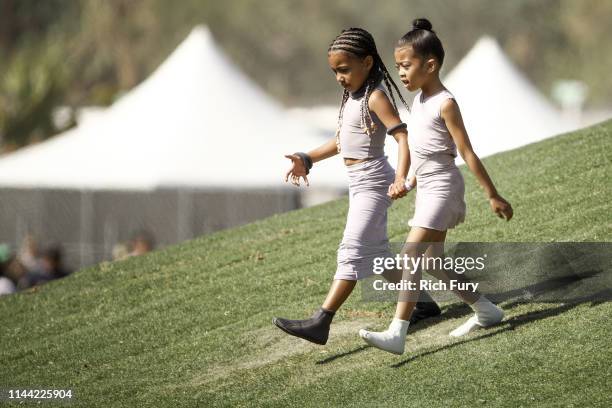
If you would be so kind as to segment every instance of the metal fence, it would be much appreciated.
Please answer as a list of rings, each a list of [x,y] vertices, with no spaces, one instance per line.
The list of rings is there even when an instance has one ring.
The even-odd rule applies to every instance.
[[[57,243],[62,245],[67,266],[78,268],[111,259],[113,247],[118,243],[127,241],[138,231],[147,230],[154,238],[157,247],[173,244],[215,231],[247,223],[264,217],[302,207],[302,199],[298,192],[284,189],[238,190],[211,190],[167,189],[150,192],[116,191],[87,191],[40,189],[31,190],[2,188],[0,192],[0,243],[8,243],[16,250],[27,233],[33,235],[41,245]]]

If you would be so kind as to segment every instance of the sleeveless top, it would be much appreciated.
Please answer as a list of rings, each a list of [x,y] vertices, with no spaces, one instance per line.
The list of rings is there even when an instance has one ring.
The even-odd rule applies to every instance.
[[[350,93],[349,97],[344,106],[343,118],[339,133],[340,145],[340,153],[343,158],[353,158],[357,159],[370,158],[378,158],[384,156],[384,146],[386,135],[386,128],[374,112],[370,111],[373,122],[377,126],[376,131],[369,136],[363,128],[361,122],[361,105],[362,101],[365,96],[365,87],[363,87],[354,93]],[[379,82],[375,89],[380,89],[388,96],[383,84]]]
[[[441,104],[448,99],[456,99],[448,90],[443,90],[428,97],[424,97],[421,90],[415,97],[412,104],[408,125],[408,139],[411,162],[411,173],[421,175],[443,171],[447,170],[455,166],[454,160],[457,155],[457,148],[441,115]]]

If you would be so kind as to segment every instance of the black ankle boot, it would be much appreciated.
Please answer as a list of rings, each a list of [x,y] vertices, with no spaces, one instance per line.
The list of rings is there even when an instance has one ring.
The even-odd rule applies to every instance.
[[[423,290],[419,293],[419,298],[417,304],[416,304],[410,319],[410,323],[413,324],[419,321],[430,317],[434,317],[440,315],[441,311],[435,300],[431,297],[427,291]]]
[[[328,338],[330,326],[335,312],[321,308],[313,314],[311,318],[303,320],[292,320],[281,318],[273,318],[273,323],[282,330],[289,334],[309,341],[318,344],[322,345],[326,344]]]
[[[410,318],[410,323],[413,324],[421,320],[428,318],[437,316],[441,314],[441,311],[438,305],[434,301],[430,302],[426,301],[427,302],[419,302],[416,304],[412,314]]]

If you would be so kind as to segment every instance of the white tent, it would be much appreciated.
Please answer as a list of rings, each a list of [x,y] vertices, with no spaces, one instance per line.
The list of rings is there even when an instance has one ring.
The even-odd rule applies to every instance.
[[[509,60],[497,42],[492,37],[482,37],[463,59],[442,81],[457,99],[473,148],[478,156],[482,157],[526,145],[577,128],[570,123],[567,123],[556,109],[538,91]],[[459,156],[457,162],[463,162]]]
[[[207,27],[200,26],[193,29],[188,37],[153,74],[110,107],[78,127],[43,143],[25,148],[0,158],[0,186],[15,187],[44,187],[86,189],[116,189],[149,190],[161,187],[224,187],[241,188],[285,186],[283,178],[290,162],[283,155],[299,150],[306,151],[323,143],[316,131],[287,116],[282,108],[267,96],[232,64],[217,47]],[[346,174],[341,162],[338,158],[319,163],[311,176],[311,187],[347,187]]]

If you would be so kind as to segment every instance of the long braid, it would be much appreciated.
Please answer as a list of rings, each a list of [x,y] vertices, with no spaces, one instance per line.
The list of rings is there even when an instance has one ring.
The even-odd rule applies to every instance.
[[[368,106],[368,102],[370,94],[371,96],[373,86],[372,81],[368,79],[366,82],[366,86],[364,96],[362,99],[360,107],[361,117],[361,125],[363,130],[370,136],[371,127],[373,123]]]
[[[383,72],[383,76],[386,86],[389,91],[393,103],[397,110],[395,99],[392,94],[392,88],[388,85],[391,84],[401,101],[406,108],[409,113],[411,109],[403,97],[397,85],[393,80],[384,63],[380,59],[380,64]]]
[[[340,130],[342,123],[344,107],[349,97],[349,91],[345,89],[343,93],[342,98],[341,104],[338,116],[338,121],[336,133],[336,143],[338,154],[340,151],[340,137],[339,139]]]
[[[392,89],[389,82],[388,78],[385,76],[383,76],[383,80],[387,89],[390,90]],[[394,98],[391,98],[392,102],[395,112],[399,114],[399,111],[396,102]]]
[[[365,89],[365,94],[361,103],[361,124],[368,136],[377,131],[377,127],[372,118],[368,105],[369,98],[375,88],[376,83],[380,80],[381,75],[390,96],[396,112],[398,111],[397,106],[393,92],[393,88],[405,106],[409,110],[408,104],[405,101],[378,53],[374,40],[371,34],[365,30],[360,28],[349,28],[342,31],[330,45],[327,52],[341,51],[349,53],[362,58],[371,55],[374,59],[374,64],[366,80]],[[349,97],[349,92],[345,89],[343,93],[342,100],[338,117],[338,126],[336,132],[336,142],[339,153],[340,151],[340,144],[339,137],[343,114],[344,107]]]

